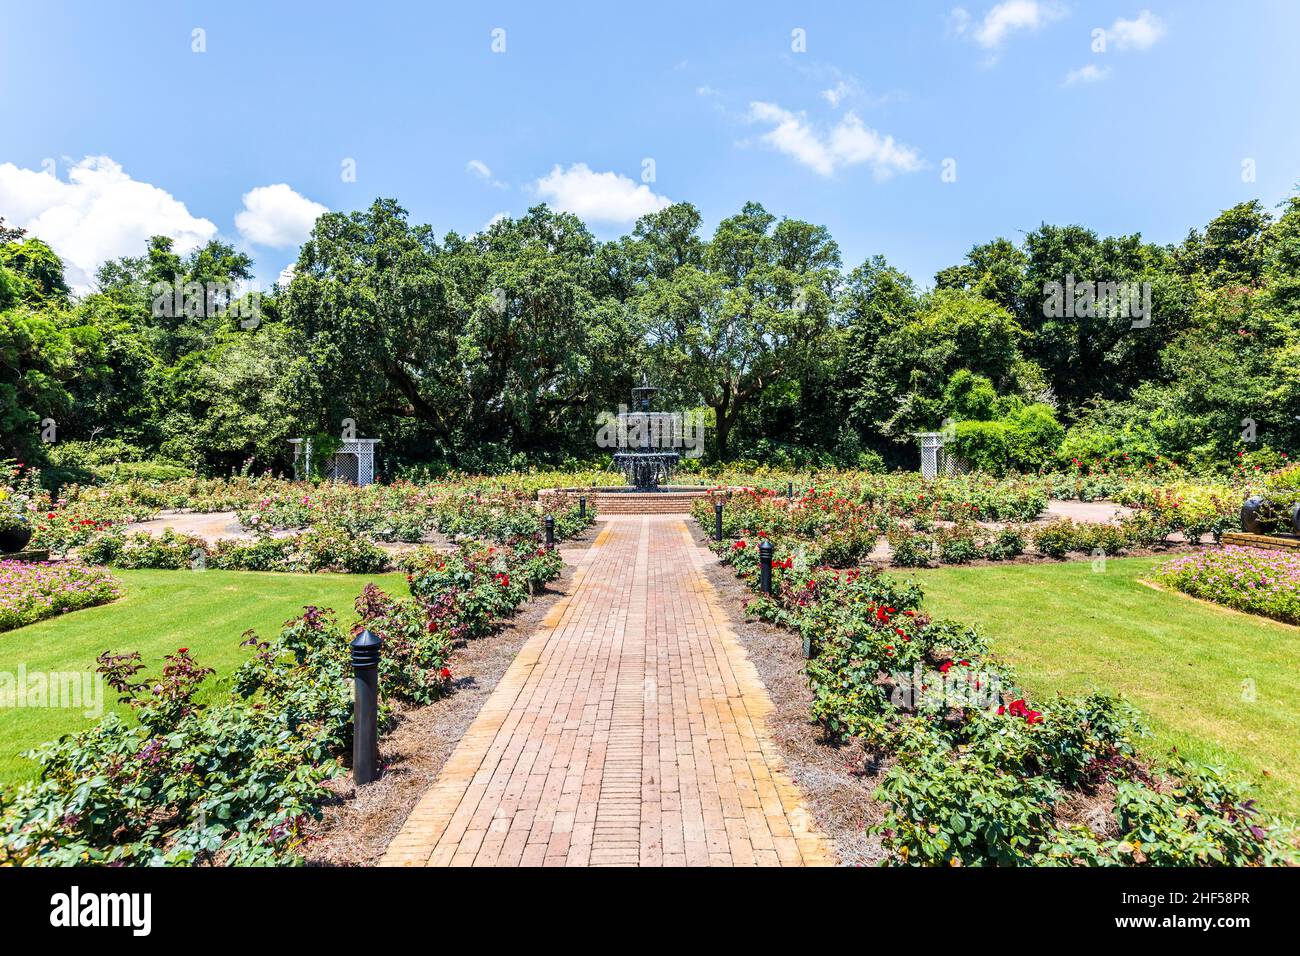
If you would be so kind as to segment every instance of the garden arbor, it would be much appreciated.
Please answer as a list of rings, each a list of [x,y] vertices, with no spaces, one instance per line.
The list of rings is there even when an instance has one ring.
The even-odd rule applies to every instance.
[[[344,481],[360,486],[372,484],[375,478],[374,457],[374,447],[380,439],[354,438],[342,440],[338,447],[324,462],[323,472],[329,480]],[[293,450],[294,476],[304,477],[310,474],[312,465],[312,442],[310,438],[289,440]]]
[[[913,435],[920,441],[921,453],[921,469],[922,477],[926,479],[934,479],[940,474],[952,474],[954,469],[952,457],[944,453],[945,436],[943,432],[918,432]]]

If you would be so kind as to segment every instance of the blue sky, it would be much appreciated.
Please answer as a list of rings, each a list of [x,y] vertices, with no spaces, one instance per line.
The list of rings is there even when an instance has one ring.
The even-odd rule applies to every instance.
[[[518,214],[543,198],[579,213],[602,239],[625,233],[635,215],[672,199],[695,202],[710,228],[752,198],[774,212],[827,225],[851,265],[879,253],[927,285],[936,269],[957,262],[972,244],[1000,235],[1016,238],[1043,222],[1079,222],[1104,233],[1139,231],[1151,241],[1174,242],[1227,206],[1252,197],[1273,206],[1299,182],[1300,4],[1285,2],[1066,2],[852,3],[319,3],[10,3],[0,19],[0,214],[54,243],[80,281],[101,257],[139,251],[144,234],[169,231],[182,246],[216,235],[251,251],[263,282],[280,274],[318,209],[351,210],[390,195],[438,231],[475,232],[499,213]],[[1094,52],[1094,30],[1104,31],[1106,51]],[[1246,160],[1253,161],[1255,182],[1242,182]],[[504,52],[492,50],[497,29],[504,30]],[[355,181],[344,181],[346,161],[355,161]],[[954,159],[955,182],[941,175]],[[198,28],[206,52],[193,52]]]

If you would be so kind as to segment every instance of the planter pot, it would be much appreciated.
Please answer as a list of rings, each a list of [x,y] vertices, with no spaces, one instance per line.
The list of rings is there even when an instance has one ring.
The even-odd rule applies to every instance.
[[[1300,534],[1300,502],[1298,502],[1291,507],[1290,512],[1291,525],[1293,530],[1296,534]]]
[[[1277,518],[1267,500],[1260,496],[1252,496],[1244,502],[1241,513],[1241,524],[1244,532],[1254,534],[1268,534],[1274,531],[1278,523]]]
[[[24,524],[18,527],[12,527],[0,531],[0,551],[7,552],[14,552],[21,551],[31,539],[33,531],[29,525]]]

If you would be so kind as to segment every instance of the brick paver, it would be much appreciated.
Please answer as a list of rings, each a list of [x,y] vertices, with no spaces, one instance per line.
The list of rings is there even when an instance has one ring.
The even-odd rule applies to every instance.
[[[603,529],[577,565],[572,593],[558,601],[517,656],[435,781],[413,810],[381,862],[386,865],[560,866],[565,865],[823,865],[835,860],[787,776],[762,722],[772,703],[734,634],[703,569],[712,556],[694,542],[680,516],[617,516],[604,519]]]

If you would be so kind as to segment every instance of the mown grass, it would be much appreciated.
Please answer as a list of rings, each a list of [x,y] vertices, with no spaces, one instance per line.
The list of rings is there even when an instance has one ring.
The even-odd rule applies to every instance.
[[[343,622],[354,621],[353,602],[366,582],[373,581],[392,594],[409,594],[404,575],[287,574],[207,570],[203,572],[138,570],[112,572],[123,585],[123,597],[113,604],[82,610],[0,634],[0,674],[16,675],[22,665],[26,674],[93,671],[99,653],[140,651],[149,673],[158,673],[163,655],[186,646],[197,663],[217,670],[206,682],[201,699],[212,700],[228,692],[230,674],[248,657],[248,648],[240,647],[243,633],[251,627],[266,639],[276,634],[283,623],[299,614],[306,605],[334,608]],[[36,776],[36,764],[17,755],[33,746],[83,728],[95,721],[79,707],[0,707],[0,786]],[[104,708],[125,711],[110,688],[104,688]]]
[[[1154,734],[1147,748],[1156,757],[1175,747],[1183,754],[1239,770],[1256,783],[1265,807],[1300,817],[1300,637],[1299,628],[1225,609],[1146,584],[1159,582],[1154,570],[1165,558],[1108,559],[1103,573],[1094,572],[1091,561],[937,569],[913,574],[926,591],[926,606],[935,615],[983,624],[998,655],[1013,664],[1024,687],[1037,696],[1097,690],[1126,694],[1148,717]]]

